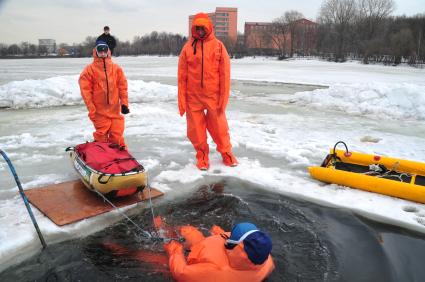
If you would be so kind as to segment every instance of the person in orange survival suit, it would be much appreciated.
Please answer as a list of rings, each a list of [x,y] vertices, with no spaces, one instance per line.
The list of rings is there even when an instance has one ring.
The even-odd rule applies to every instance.
[[[235,225],[230,234],[224,232],[219,226],[213,226],[210,231],[212,236],[205,238],[201,232],[192,226],[187,226],[181,227],[180,232],[185,239],[187,245],[190,249],[190,253],[186,259],[183,253],[183,246],[174,240],[164,246],[169,258],[169,265],[172,276],[175,280],[188,282],[195,281],[202,281],[206,282],[213,281],[228,282],[249,281],[263,281],[274,269],[274,263],[270,254],[272,248],[272,244],[271,240],[267,234],[258,230],[254,224],[245,222]]]
[[[125,150],[126,146],[123,136],[125,124],[123,114],[129,114],[128,102],[127,81],[122,68],[111,60],[111,54],[107,44],[102,41],[97,41],[96,46],[93,50],[93,62],[87,66],[80,75],[79,82],[81,94],[89,112],[88,116],[93,123],[96,131],[93,134],[95,141],[108,142],[116,144]]]
[[[238,163],[235,157],[232,153],[227,121],[225,111],[228,101],[230,93],[230,60],[226,49],[222,42],[217,39],[214,35],[212,23],[207,14],[200,13],[194,16],[191,29],[192,37],[185,45],[182,50],[179,58],[178,71],[178,102],[179,112],[182,117],[186,111],[187,127],[187,135],[196,150],[197,166],[200,170],[207,170],[209,167],[209,147],[207,141],[207,136],[206,131],[207,129],[217,146],[217,151],[221,153],[225,165],[230,166],[236,166]]]

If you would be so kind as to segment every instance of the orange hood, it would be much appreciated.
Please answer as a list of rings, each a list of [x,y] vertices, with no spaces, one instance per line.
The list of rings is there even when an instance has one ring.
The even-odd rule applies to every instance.
[[[215,34],[213,32],[213,25],[208,15],[204,13],[199,13],[197,14],[196,14],[192,22],[191,33],[192,33],[192,37],[199,40],[204,40],[208,38],[211,34]],[[201,39],[196,32],[196,26],[203,26],[206,32],[205,37]]]
[[[96,46],[94,49],[93,47],[92,53],[93,59],[94,57],[94,62],[102,62],[103,60],[103,58],[99,58],[97,55],[96,50]],[[107,62],[111,61],[111,52],[109,48],[108,50],[108,54],[106,58],[105,59],[106,63]]]

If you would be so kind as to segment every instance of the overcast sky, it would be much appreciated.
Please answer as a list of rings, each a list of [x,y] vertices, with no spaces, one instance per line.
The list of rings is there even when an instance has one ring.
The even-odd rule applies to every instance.
[[[216,7],[238,7],[238,30],[243,32],[244,21],[270,21],[289,10],[296,10],[302,12],[306,18],[315,20],[323,0],[236,0],[232,1],[192,0],[155,0],[151,1],[143,0],[0,0],[0,43],[18,43],[25,41],[38,44],[38,39],[43,38],[55,39],[57,43],[81,43],[88,35],[95,36],[102,34],[103,25],[110,25],[112,34],[122,40],[132,40],[134,36],[148,33],[154,30],[171,32],[187,35],[188,15],[200,12],[213,12]],[[414,15],[420,13],[425,13],[425,0],[396,0],[396,9],[393,15]]]

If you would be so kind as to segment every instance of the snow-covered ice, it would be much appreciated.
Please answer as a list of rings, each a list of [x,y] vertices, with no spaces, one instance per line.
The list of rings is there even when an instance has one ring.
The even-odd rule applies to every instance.
[[[222,165],[218,154],[211,150],[211,169],[206,172],[199,172],[194,165],[194,152],[186,137],[185,119],[178,116],[176,103],[177,89],[175,83],[177,57],[121,57],[116,60],[122,65],[129,79],[130,114],[126,121],[126,135],[130,150],[149,170],[152,185],[168,192],[160,201],[166,201],[185,193],[208,181],[218,181],[230,177],[253,183],[260,187],[296,198],[331,206],[347,208],[363,216],[425,233],[425,205],[334,185],[325,185],[309,178],[307,166],[320,164],[329,149],[336,141],[345,140],[353,150],[421,161],[425,161],[425,124],[425,70],[406,67],[367,66],[352,62],[341,64],[309,60],[278,61],[265,58],[248,58],[232,61],[232,96],[228,112],[230,131],[235,153],[239,158],[240,166],[231,169]],[[51,59],[46,60],[12,60],[0,61],[0,76],[6,74],[0,81],[0,107],[13,108],[0,110],[0,148],[6,151],[14,163],[26,189],[77,178],[63,149],[91,138],[92,126],[89,121],[79,93],[78,75],[89,59]],[[0,196],[0,270],[39,249],[38,239],[6,165],[0,161],[1,190]],[[86,235],[106,227],[122,218],[114,212],[59,228],[34,208],[35,214],[46,240],[50,243]],[[127,208],[130,213],[147,206],[143,204]],[[295,84],[321,85],[316,87]]]
[[[14,81],[0,86],[0,108],[12,108],[16,109],[29,108],[37,108],[57,106],[66,106],[83,104],[78,84],[78,75],[72,76],[62,76],[39,80],[30,79],[22,81]],[[175,98],[176,86],[165,85],[154,82],[145,82],[141,80],[131,80],[129,83],[129,94],[132,98],[132,102],[164,101],[170,101]]]
[[[425,120],[425,85],[412,84],[408,83],[367,83],[365,84],[352,84],[348,86],[343,84],[335,84],[326,89],[319,89],[307,92],[300,92],[291,97],[290,102],[312,107],[319,109],[324,109],[340,111],[350,114],[367,116],[373,118],[392,119],[410,119]]]

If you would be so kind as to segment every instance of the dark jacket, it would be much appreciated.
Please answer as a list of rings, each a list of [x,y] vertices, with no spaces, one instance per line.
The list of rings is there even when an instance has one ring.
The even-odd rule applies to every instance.
[[[113,54],[114,49],[116,46],[116,41],[114,37],[109,34],[107,35],[104,33],[97,38],[97,41],[101,40],[102,41],[106,42],[108,46],[111,51],[111,54]]]

